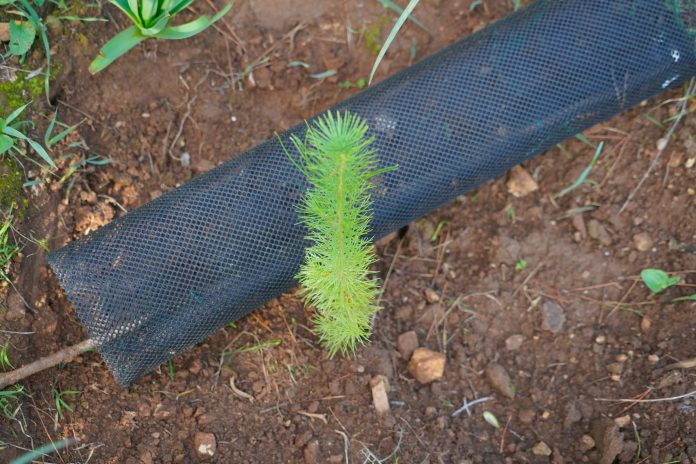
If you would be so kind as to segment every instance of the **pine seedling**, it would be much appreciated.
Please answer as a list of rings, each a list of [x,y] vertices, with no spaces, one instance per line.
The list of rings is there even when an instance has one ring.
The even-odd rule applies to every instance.
[[[306,303],[315,306],[314,330],[332,358],[337,352],[352,354],[358,344],[364,343],[370,335],[373,314],[378,310],[379,284],[369,266],[377,260],[370,239],[370,223],[373,203],[371,195],[374,177],[394,168],[377,169],[376,151],[370,146],[374,139],[366,135],[368,127],[363,119],[348,112],[333,114],[329,112],[308,127],[304,141],[294,135],[291,140],[300,155],[298,160],[288,155],[297,168],[305,175],[310,185],[298,206],[301,220],[307,230],[307,239],[312,243],[305,251],[305,258],[297,277],[303,287]]]

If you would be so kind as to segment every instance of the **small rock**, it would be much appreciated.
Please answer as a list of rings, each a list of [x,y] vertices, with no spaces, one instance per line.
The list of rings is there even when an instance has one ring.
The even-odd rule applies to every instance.
[[[519,334],[515,334],[508,337],[505,341],[505,345],[507,350],[511,351],[515,351],[519,349],[526,338],[524,335]]]
[[[144,453],[140,455],[140,460],[141,464],[153,464],[153,457],[151,451],[145,451]]]
[[[555,333],[559,333],[562,329],[566,318],[562,307],[554,302],[550,301],[545,301],[541,307],[543,319],[542,324],[542,329]]]
[[[588,222],[588,233],[592,238],[597,240],[603,245],[608,246],[612,244],[612,240],[605,226],[595,219],[593,219]]]
[[[598,419],[592,423],[591,428],[592,435],[595,441],[599,454],[598,464],[612,464],[623,448],[623,442],[624,438],[618,427],[613,421],[605,419]]]
[[[534,421],[536,414],[536,412],[532,409],[524,409],[519,412],[518,417],[520,421],[524,424],[530,424]]]
[[[310,430],[306,430],[305,432],[300,435],[295,437],[294,446],[298,448],[302,448],[303,447],[312,439],[313,435],[312,431]]]
[[[208,459],[212,458],[215,454],[216,450],[216,441],[215,436],[211,433],[197,432],[194,436],[194,443],[195,451],[197,455],[200,459]]]
[[[642,320],[641,318],[640,328],[643,333],[647,333],[650,329],[652,324],[652,319],[648,316],[643,316]]]
[[[581,438],[581,449],[584,453],[590,450],[595,447],[595,441],[591,436],[587,435],[583,435]]]
[[[648,356],[648,361],[653,364],[658,362],[659,360],[660,359],[658,355],[652,354]]]
[[[493,387],[506,397],[510,398],[514,398],[515,394],[515,388],[509,375],[506,370],[502,365],[495,363],[490,363],[486,369],[486,376]]]
[[[625,416],[618,417],[614,419],[614,423],[620,428],[625,428],[631,423],[631,419],[630,415],[623,415]]]
[[[601,345],[605,343],[606,341],[606,336],[602,335],[600,335],[595,338],[595,343]]]
[[[408,365],[408,370],[415,379],[422,384],[426,384],[438,380],[443,376],[446,359],[444,354],[424,348],[417,348],[413,353]]]
[[[506,186],[509,193],[516,197],[523,197],[534,191],[538,190],[538,184],[526,170],[520,166],[516,166],[511,169]]]
[[[418,348],[418,339],[417,335],[415,331],[410,331],[402,334],[398,336],[397,343],[397,348],[402,358],[402,359],[409,360],[411,356],[415,349]]]
[[[573,225],[580,235],[580,238],[583,239],[587,236],[587,229],[585,224],[584,219],[582,214],[577,214],[572,216],[572,223]]]
[[[383,375],[377,375],[370,380],[373,402],[377,415],[380,417],[387,415],[390,411],[390,406],[387,392],[389,389],[388,379]]]
[[[11,291],[6,299],[7,311],[4,318],[8,321],[15,321],[20,320],[24,318],[26,314],[26,310],[24,304],[20,295],[15,291]]]
[[[615,374],[620,374],[623,372],[623,368],[624,368],[623,364],[619,362],[615,362],[617,363],[612,363],[608,365],[607,364],[607,369],[610,373]]]
[[[317,440],[313,440],[306,445],[303,452],[305,464],[316,464],[317,460],[319,448],[319,443]]]
[[[191,164],[191,156],[188,152],[184,152],[180,155],[179,159],[180,163],[181,163],[182,167],[189,167]]]
[[[648,251],[653,247],[653,242],[650,238],[648,234],[644,232],[637,234],[633,237],[634,244],[637,250],[643,252]]]
[[[431,304],[436,303],[440,301],[440,296],[432,289],[428,287],[424,290],[424,294],[427,302]]]
[[[532,449],[533,454],[537,456],[549,456],[552,454],[552,450],[550,448],[545,442],[541,441],[542,442],[537,443]]]

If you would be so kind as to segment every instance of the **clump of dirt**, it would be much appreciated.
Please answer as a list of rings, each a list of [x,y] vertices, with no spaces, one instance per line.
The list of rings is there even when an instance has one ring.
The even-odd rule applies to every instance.
[[[590,175],[593,181],[558,199],[555,195],[575,180],[595,153],[593,147],[574,139],[522,166],[537,188],[511,194],[505,178],[493,181],[411,225],[404,235],[380,241],[378,271],[385,282],[384,309],[375,318],[373,339],[352,358],[328,359],[311,331],[311,313],[294,294],[284,295],[216,334],[126,389],[118,387],[96,352],[85,353],[76,362],[38,375],[22,383],[32,397],[22,397],[21,414],[0,426],[3,461],[53,439],[72,438],[80,442],[59,454],[67,462],[330,462],[392,462],[691,462],[696,454],[693,368],[673,368],[673,364],[696,356],[692,303],[673,300],[693,289],[696,264],[694,207],[696,178],[693,118],[684,118],[657,169],[622,213],[618,212],[650,164],[663,130],[643,116],[665,121],[674,113],[661,101],[682,96],[675,91],[585,132],[591,142],[605,141],[605,151]],[[119,30],[118,23],[70,25],[90,42],[67,45],[63,60],[71,63],[56,100],[62,117],[70,124],[84,120],[78,131],[92,152],[113,158],[112,163],[82,171],[72,184],[53,182],[34,199],[23,228],[56,248],[139,206],[356,91],[336,84],[367,76],[374,60],[359,32],[389,13],[377,2],[354,4],[329,0],[295,24],[263,15],[268,2],[243,2],[215,28],[184,42],[146,42],[94,78],[83,72],[101,44]],[[87,337],[37,245],[28,244],[15,279],[29,306],[10,294],[13,318],[2,320],[2,336],[10,336],[10,357],[18,366]],[[428,1],[421,4],[415,15],[435,32],[431,35],[407,22],[381,67],[383,76],[409,64],[414,42],[419,58],[501,17],[512,8],[508,1],[488,1],[471,11],[469,3]],[[408,370],[409,355],[418,347],[444,355],[444,372],[421,384]],[[658,296],[649,293],[637,274],[648,266],[681,273],[685,285]],[[388,386],[389,413],[377,415],[372,398],[372,379]],[[79,391],[64,398],[74,411],[56,415],[55,391]],[[334,77],[316,81],[308,73],[336,69]],[[106,6],[104,11],[123,24],[114,8]],[[287,67],[292,60],[311,66]]]

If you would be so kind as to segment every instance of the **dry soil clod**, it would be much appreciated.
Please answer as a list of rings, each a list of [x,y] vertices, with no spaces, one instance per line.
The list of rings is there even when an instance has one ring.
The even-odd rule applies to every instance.
[[[422,384],[427,384],[438,380],[443,376],[446,358],[444,354],[430,350],[426,348],[417,348],[413,353],[407,369],[415,379]]]

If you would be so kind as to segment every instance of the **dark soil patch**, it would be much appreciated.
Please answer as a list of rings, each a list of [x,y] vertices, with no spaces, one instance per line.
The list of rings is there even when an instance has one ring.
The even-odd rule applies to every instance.
[[[627,462],[692,462],[696,457],[696,399],[634,404],[598,401],[602,398],[674,397],[696,389],[693,369],[669,369],[670,363],[696,357],[694,303],[670,303],[670,297],[652,297],[636,277],[646,266],[681,272],[693,292],[696,274],[695,119],[685,117],[657,170],[622,214],[617,212],[650,164],[663,131],[642,116],[648,111],[657,119],[669,118],[671,105],[652,110],[665,99],[680,96],[674,91],[586,132],[591,141],[605,140],[605,151],[591,176],[598,184],[584,186],[557,200],[553,196],[577,178],[595,150],[575,139],[525,164],[540,189],[518,199],[508,192],[504,178],[492,182],[411,225],[402,242],[396,237],[379,243],[381,277],[393,265],[372,341],[352,359],[328,359],[309,328],[311,315],[294,295],[285,295],[174,359],[172,373],[164,366],[126,389],[117,386],[97,353],[87,353],[78,362],[39,374],[23,383],[30,393],[16,422],[0,418],[0,439],[12,445],[0,453],[3,463],[23,449],[70,436],[81,444],[61,454],[58,462],[140,463],[198,462],[194,441],[198,432],[213,433],[218,444],[213,462],[344,462],[344,445],[352,462],[363,462],[369,454],[400,463],[597,462]],[[56,100],[62,118],[71,123],[86,120],[78,131],[92,151],[115,160],[107,166],[80,171],[72,189],[55,182],[32,199],[24,228],[35,237],[48,237],[54,250],[273,135],[354,93],[337,82],[367,77],[374,58],[358,31],[390,27],[392,15],[375,2],[316,1],[304,3],[251,0],[240,3],[219,27],[183,42],[147,42],[94,78],[85,71],[97,48],[126,23],[113,7],[104,7],[118,23],[64,23],[57,62],[65,63]],[[12,334],[10,356],[20,365],[86,338],[71,306],[45,264],[45,254],[29,244],[18,267],[16,283],[32,307],[22,317],[5,317],[2,330],[32,333]],[[408,23],[380,68],[381,77],[409,65],[413,37],[420,58],[497,19],[510,10],[509,1],[489,1],[471,13],[468,2],[430,0],[421,3],[416,16],[434,30],[433,36]],[[427,386],[415,382],[397,348],[398,335],[415,330],[419,345],[446,354],[445,377]],[[389,378],[391,415],[378,419],[372,404],[370,380],[378,374]],[[52,388],[83,392],[66,398],[75,411],[57,420]],[[481,397],[493,398],[455,417],[454,410]],[[318,81],[307,75],[335,68],[338,75]],[[501,371],[515,387],[511,399],[500,385]],[[498,431],[482,418],[484,410],[494,414],[502,426]],[[309,64],[309,69],[286,66],[295,59]],[[245,76],[244,68],[270,58]],[[432,235],[440,222],[447,221],[434,242]],[[243,351],[261,343],[265,349]],[[10,295],[8,306],[20,304]]]

